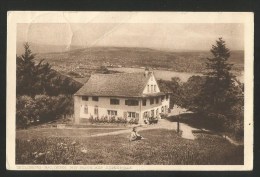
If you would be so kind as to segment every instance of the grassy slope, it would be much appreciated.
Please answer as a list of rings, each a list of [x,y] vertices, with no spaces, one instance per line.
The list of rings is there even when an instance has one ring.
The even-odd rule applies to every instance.
[[[87,138],[83,137],[65,138],[56,137],[31,139],[29,142],[22,139],[16,139],[16,163],[21,164],[92,164],[128,164],[132,165],[143,164],[147,165],[156,164],[168,164],[172,165],[177,164],[195,164],[199,165],[214,164],[243,164],[243,146],[236,147],[220,137],[209,135],[199,135],[197,140],[187,140],[182,138],[173,131],[157,129],[159,130],[146,130],[139,133],[148,139],[134,142],[128,142],[128,134],[123,134],[119,135]],[[39,152],[44,153],[39,157],[35,157]],[[75,146],[71,144],[73,141],[77,142]],[[80,150],[86,149],[85,153]]]
[[[150,67],[170,69],[174,71],[187,72],[200,72],[203,70],[205,61],[207,57],[210,57],[210,53],[206,51],[188,51],[184,52],[162,51],[153,49],[143,48],[112,47],[94,47],[92,48],[78,49],[67,52],[53,53],[44,53],[36,55],[39,58],[45,58],[49,62],[57,66],[68,67],[68,70],[81,64],[83,66],[89,69],[89,70],[97,68],[103,64],[110,62],[108,64],[128,66],[126,67],[134,66],[138,67],[142,66],[146,66]],[[244,56],[242,51],[232,51],[231,54],[230,62],[235,64],[234,66],[236,70],[243,70]]]
[[[92,129],[66,129],[48,128],[38,128],[27,130],[17,130],[16,138],[25,140],[39,138],[39,137],[43,138],[54,137],[84,137],[101,133],[105,133],[117,131],[122,130],[125,128],[120,129],[116,129],[102,128],[97,127],[97,126],[93,128],[93,126],[92,125]]]

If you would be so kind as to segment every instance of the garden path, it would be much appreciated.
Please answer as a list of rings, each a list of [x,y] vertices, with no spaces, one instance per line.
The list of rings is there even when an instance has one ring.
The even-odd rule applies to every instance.
[[[171,122],[165,119],[160,119],[162,120],[159,120],[158,124],[147,125],[145,124],[138,126],[138,131],[146,130],[157,129],[164,129],[173,130],[177,130],[177,122]],[[182,123],[180,123],[180,129],[182,132],[182,138],[194,140],[195,138],[195,137],[192,132],[192,130],[195,130],[195,128],[191,127],[186,124]],[[106,133],[102,133],[91,135],[89,136],[92,137],[102,136],[111,135],[115,135],[127,133],[130,133],[132,129],[128,129],[126,130],[122,130],[111,132]]]
[[[164,129],[173,130],[177,130],[177,122],[171,122],[165,119],[160,119],[162,120],[159,120],[158,124],[147,125],[145,124],[139,126],[138,131],[154,129]],[[193,130],[197,130],[196,129],[184,123],[179,123],[180,127],[179,127],[182,132],[182,138],[194,140],[195,138],[195,137],[192,132]],[[179,107],[176,105],[175,104],[173,108],[169,114],[169,116],[177,115],[185,113],[189,113],[188,112],[186,109]],[[99,136],[114,135],[125,133],[130,133],[131,131],[131,129],[127,129],[129,130],[121,130],[113,132],[103,133],[102,133],[91,135],[93,137]]]

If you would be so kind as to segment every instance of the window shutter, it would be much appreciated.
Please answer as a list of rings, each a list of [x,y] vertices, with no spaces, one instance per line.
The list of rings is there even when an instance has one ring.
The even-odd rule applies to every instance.
[[[136,113],[136,118],[140,119],[139,118],[139,113]]]
[[[124,112],[124,118],[127,118],[127,112]]]

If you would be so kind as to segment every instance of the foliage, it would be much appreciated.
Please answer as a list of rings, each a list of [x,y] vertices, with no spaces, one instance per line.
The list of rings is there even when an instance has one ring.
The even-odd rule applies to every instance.
[[[209,119],[213,122],[215,122],[215,126],[219,128],[222,131],[227,132],[231,132],[242,135],[242,134],[237,132],[243,132],[243,126],[241,126],[243,121],[243,85],[236,80],[234,75],[231,72],[232,66],[229,62],[230,54],[230,50],[226,46],[225,41],[220,38],[216,41],[216,45],[213,45],[211,51],[213,58],[208,58],[208,62],[206,64],[208,70],[205,76],[205,80],[197,78],[192,82],[189,83],[195,85],[190,88],[186,86],[184,88],[183,93],[187,94],[186,98],[191,102],[187,105],[197,103],[197,106],[193,107],[192,111],[193,110],[200,113]],[[192,95],[193,99],[188,97]]]
[[[200,111],[209,113],[226,115],[231,108],[231,107],[235,102],[237,97],[233,91],[234,86],[234,77],[231,72],[232,65],[228,62],[230,55],[230,50],[226,46],[225,41],[223,41],[221,37],[216,41],[216,45],[213,45],[211,51],[213,58],[208,58],[207,67],[208,71],[206,74],[206,80],[202,88],[200,103]]]
[[[25,96],[21,96],[17,97],[16,102],[16,126],[21,128],[25,128],[31,123],[29,122],[33,122],[37,120],[37,118],[35,110],[37,106],[36,105],[35,100],[33,100],[30,96],[24,95]]]
[[[55,119],[62,115],[73,114],[73,100],[71,95],[75,93],[82,85],[72,79],[62,75],[59,73],[51,69],[51,66],[47,63],[43,63],[44,60],[41,60],[37,65],[34,60],[36,55],[31,52],[29,44],[25,42],[24,46],[25,52],[21,56],[17,56],[17,84],[16,115],[16,123],[18,128],[20,127],[24,128],[31,124],[40,123]]]
[[[174,77],[171,81],[159,80],[158,81],[161,91],[165,92],[169,92],[171,93],[170,98],[170,108],[172,108],[174,104],[176,104],[182,107],[185,107],[186,109],[193,110],[197,108],[197,98],[201,91],[202,85],[205,81],[204,77],[198,76],[192,76],[186,81],[188,82],[181,82],[181,81],[178,77]]]
[[[17,57],[17,76],[16,74],[17,80],[17,95],[28,95],[33,97],[37,94],[42,94],[53,95],[58,96],[56,95],[63,94],[70,95],[75,93],[82,85],[70,78],[62,75],[55,71],[51,69],[51,65],[48,63],[43,63],[44,61],[43,59],[38,62],[38,64],[35,63],[35,54],[32,54],[29,44],[25,42],[24,47],[25,51],[23,55]]]
[[[179,77],[173,77],[171,81],[162,80],[158,80],[158,84],[159,86],[161,91],[166,93],[170,93],[170,108],[172,108],[174,104],[182,105],[181,101],[181,87],[182,83]]]
[[[244,91],[244,85],[237,80],[231,72],[232,68],[232,64],[229,63],[230,52],[222,38],[216,41],[216,45],[213,45],[211,50],[212,58],[208,58],[208,62],[206,63],[207,71],[204,76],[193,76],[188,79],[187,82],[181,83],[178,79],[174,79],[171,81],[158,81],[163,90],[170,90],[172,93],[171,98],[171,102],[187,109],[200,114],[204,118],[205,118],[215,126],[219,131],[232,133],[241,138],[243,137],[243,123]]]
[[[48,73],[50,72],[51,68],[49,64],[48,63],[44,64],[43,65],[43,60],[42,60],[36,65],[34,61],[35,56],[36,55],[31,52],[28,42],[24,44],[25,53],[21,56],[17,56],[17,75],[16,73],[17,81],[17,94],[20,95],[28,95],[32,96],[38,93],[41,93],[45,91],[44,88],[44,84],[48,78]]]
[[[202,86],[200,94],[198,97],[198,103],[199,105],[197,110],[220,124],[218,125],[222,131],[232,131],[235,133],[237,133],[236,129],[244,129],[239,124],[235,124],[240,127],[233,128],[234,123],[239,121],[235,120],[240,119],[240,123],[243,119],[243,102],[239,101],[243,96],[243,91],[240,84],[235,85],[235,76],[231,73],[232,65],[228,61],[230,54],[230,50],[226,46],[225,41],[220,38],[216,41],[216,45],[213,45],[211,51],[213,58],[208,58],[207,66],[208,70],[206,74],[206,78],[205,82]],[[236,115],[238,113],[241,115]],[[237,108],[238,110],[233,109]]]
[[[120,117],[110,116],[106,116],[96,117],[90,116],[89,121],[90,122],[94,124],[99,123],[109,123],[124,124],[128,123],[131,124],[138,124],[139,120],[138,118],[132,118],[129,120],[125,119],[127,118]]]
[[[17,127],[25,128],[31,124],[41,123],[44,122],[56,119],[62,115],[72,114],[73,109],[73,105],[72,100],[70,97],[63,95],[54,96],[42,95],[36,95],[34,99],[28,96],[21,96],[17,97],[16,110],[17,108],[16,115],[16,121]]]
[[[45,91],[46,89],[46,94],[49,95],[56,96],[60,94],[71,95],[75,93],[81,86],[82,88],[82,84],[81,84],[77,82],[72,79],[57,73],[58,72],[53,71],[51,72],[54,76],[51,78],[50,78],[46,84]]]
[[[199,95],[200,97],[202,87],[205,81],[205,78],[200,76],[192,76],[181,86],[181,90],[180,95],[181,93],[180,99],[181,97],[181,102],[180,106],[184,107],[189,110],[194,111],[196,111],[198,108],[198,103],[197,105],[199,98],[200,100]]]

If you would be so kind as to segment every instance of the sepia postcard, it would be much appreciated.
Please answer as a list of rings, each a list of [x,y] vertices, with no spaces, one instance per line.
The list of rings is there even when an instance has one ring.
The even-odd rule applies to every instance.
[[[7,15],[7,96],[6,169],[11,170],[117,170],[188,171],[248,171],[253,169],[253,112],[254,14],[250,12],[125,12],[105,12],[91,11],[87,12],[23,11],[9,11]]]

